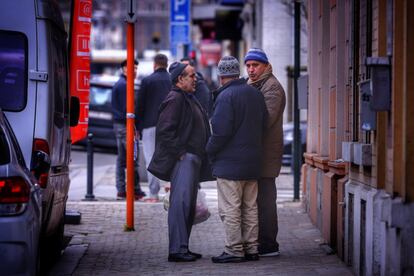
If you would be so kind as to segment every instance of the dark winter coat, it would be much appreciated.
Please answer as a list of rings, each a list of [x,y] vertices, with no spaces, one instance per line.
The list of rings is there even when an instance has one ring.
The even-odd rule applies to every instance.
[[[146,128],[152,127],[156,126],[158,115],[159,108],[161,104],[171,89],[172,84],[170,79],[170,75],[165,68],[159,68],[150,75],[142,80],[140,88],[138,93],[137,108],[137,120],[139,120],[141,129]]]
[[[210,110],[209,106],[210,102],[211,94],[209,89],[201,73],[197,72],[196,75],[197,80],[196,83],[196,87],[195,96],[200,103],[201,105],[207,113],[207,114],[210,118],[210,113],[209,115]]]
[[[126,76],[122,74],[119,79],[115,84],[112,89],[111,99],[113,118],[114,122],[120,123],[124,123],[125,125],[126,119],[126,91],[127,87],[126,80]]]
[[[206,114],[203,111],[204,122],[204,126],[199,126],[193,124],[195,104],[202,110],[199,102],[190,98],[185,92],[174,86],[160,107],[158,121],[156,127],[156,142],[154,155],[147,170],[157,177],[166,181],[170,181],[172,171],[176,163],[185,152],[197,154],[201,151],[204,153],[200,157],[202,160],[202,167],[200,173],[200,182],[210,180],[212,180],[211,170],[204,149],[193,149],[187,144],[195,127],[206,127],[207,141],[210,135],[210,128]]]
[[[262,148],[262,135],[266,126],[267,112],[263,96],[258,90],[246,84],[245,80],[241,79],[231,81],[218,90],[218,95],[214,107],[213,114],[211,119],[212,127],[212,135],[208,141],[206,149],[209,157],[212,162],[213,171],[213,175],[217,177],[232,180],[245,180],[258,179],[260,175]]]
[[[126,94],[127,86],[126,77],[123,73],[119,79],[114,85],[112,89],[111,100],[113,119],[114,123],[122,124],[126,124]],[[135,124],[137,129],[139,129],[139,121],[135,120]]]

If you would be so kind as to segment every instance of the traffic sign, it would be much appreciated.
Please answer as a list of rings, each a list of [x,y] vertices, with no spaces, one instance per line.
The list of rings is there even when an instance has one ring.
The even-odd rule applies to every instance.
[[[174,23],[180,22],[189,23],[190,19],[190,1],[188,0],[171,0],[171,22],[176,22]]]
[[[191,43],[190,36],[190,0],[171,0],[170,28],[170,43],[173,55],[177,57],[177,49],[179,45],[183,45],[185,44],[189,45]]]
[[[126,21],[129,23],[133,23],[135,22],[137,18],[136,7],[136,0],[127,0],[127,8]]]

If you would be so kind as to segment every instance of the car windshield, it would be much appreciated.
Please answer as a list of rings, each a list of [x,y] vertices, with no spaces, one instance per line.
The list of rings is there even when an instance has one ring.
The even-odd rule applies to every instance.
[[[90,104],[93,105],[110,105],[111,103],[111,95],[112,89],[108,87],[91,86],[90,89]]]
[[[0,31],[0,99],[1,97],[0,108],[6,111],[21,111],[26,106],[26,96],[27,60],[27,41],[25,35],[15,32]]]
[[[0,127],[0,165],[4,165],[10,163],[10,151],[9,147],[4,131],[2,127]]]

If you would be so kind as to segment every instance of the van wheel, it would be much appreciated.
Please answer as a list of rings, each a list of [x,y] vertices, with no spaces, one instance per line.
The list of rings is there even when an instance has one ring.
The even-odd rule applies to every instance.
[[[56,232],[51,235],[47,237],[43,236],[41,242],[41,275],[45,275],[48,270],[53,266],[60,256],[61,256],[64,244],[64,215],[58,225]]]
[[[60,257],[64,248],[64,224],[65,226],[64,219],[64,215],[63,215],[60,221],[56,231],[53,235],[49,237],[47,242],[48,244],[50,255],[53,259],[56,259]],[[65,213],[66,212],[62,213],[65,214]]]
[[[40,243],[39,241],[38,248],[36,256],[35,265],[35,270],[34,275],[36,276],[45,275],[42,272],[41,267],[42,269],[41,264],[41,250]]]

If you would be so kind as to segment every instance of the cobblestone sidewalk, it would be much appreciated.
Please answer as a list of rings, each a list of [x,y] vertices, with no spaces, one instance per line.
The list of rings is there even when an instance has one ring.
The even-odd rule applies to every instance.
[[[61,261],[49,274],[52,275],[206,275],[353,275],[341,260],[335,255],[327,255],[320,245],[320,232],[311,224],[307,214],[303,213],[300,203],[288,202],[278,204],[279,224],[279,238],[281,253],[280,257],[272,257],[262,258],[257,262],[249,262],[237,264],[215,264],[211,263],[211,257],[219,254],[223,251],[224,235],[222,224],[218,216],[216,203],[210,203],[210,210],[212,214],[208,221],[194,226],[190,243],[190,250],[204,254],[202,259],[192,263],[167,263],[168,248],[167,217],[161,203],[155,204],[135,203],[135,232],[124,232],[126,202],[68,202],[67,208],[82,212],[82,223],[78,225],[66,225],[65,234],[73,237]]]

